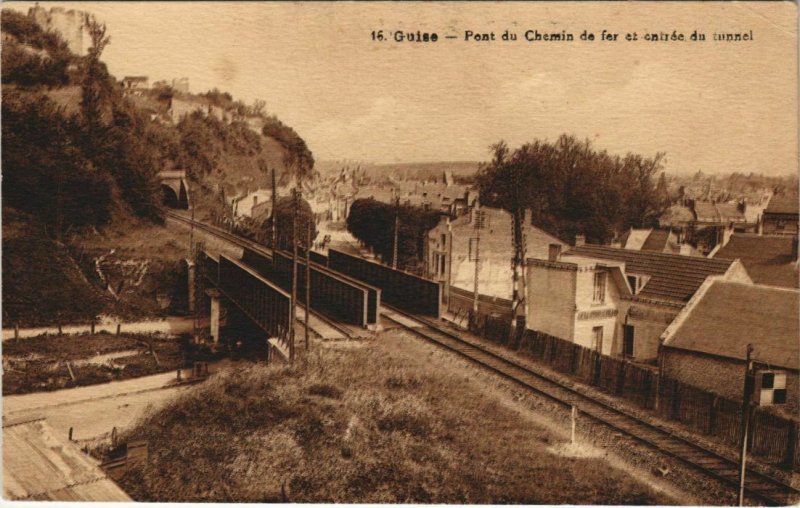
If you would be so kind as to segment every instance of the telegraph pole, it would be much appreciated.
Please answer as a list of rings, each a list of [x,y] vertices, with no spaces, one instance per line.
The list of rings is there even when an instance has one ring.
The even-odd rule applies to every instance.
[[[741,422],[741,441],[739,487],[738,506],[743,506],[744,499],[746,468],[746,458],[748,445],[751,398],[755,383],[751,358],[753,350],[752,344],[748,344],[746,348],[745,382],[744,380]]]
[[[476,231],[475,244],[475,266],[473,300],[473,313],[476,324],[477,323],[479,304],[479,283],[480,261],[480,232],[483,227],[483,218],[484,212],[479,209],[479,205],[476,205],[474,221],[473,227]]]
[[[290,361],[293,365],[295,357],[295,328],[297,293],[297,277],[298,273],[297,266],[297,230],[299,198],[299,192],[296,187],[293,191],[293,213],[292,236],[292,283],[291,304],[290,327],[290,342],[289,346],[290,354]]]
[[[395,269],[397,268],[398,249],[399,223],[399,197],[395,197],[395,211],[394,226],[393,247],[392,268]]]
[[[305,279],[305,348],[307,352],[309,349],[309,317],[311,310],[311,283],[310,256],[313,222],[311,220],[307,221],[306,236],[306,256]]]
[[[277,231],[276,214],[275,216],[277,198],[276,177],[275,170],[273,167],[271,172],[272,194],[272,203],[271,208],[272,220],[271,243],[271,248],[277,248]]]

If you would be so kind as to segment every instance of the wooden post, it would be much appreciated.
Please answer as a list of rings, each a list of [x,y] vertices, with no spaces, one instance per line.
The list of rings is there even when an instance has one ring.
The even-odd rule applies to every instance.
[[[394,224],[393,247],[392,268],[397,269],[398,248],[399,226],[399,196],[395,200],[395,211]]]
[[[117,323],[116,330],[116,335],[119,336],[121,332],[121,323]]]
[[[67,361],[66,364],[70,376],[73,382],[76,380],[75,376],[71,368],[69,361]]]
[[[182,379],[181,368],[178,368],[177,371],[177,380],[178,382],[182,381]]]
[[[571,444],[575,444],[576,425],[577,413],[577,407],[573,405],[571,411]]]
[[[752,366],[751,357],[753,350],[752,344],[748,344],[746,348],[746,355],[745,376],[743,390],[743,394],[741,422],[741,444],[740,463],[739,486],[738,506],[743,506],[744,500],[745,481],[746,471],[746,458],[747,452],[750,417],[750,403],[751,393],[754,387],[754,379],[751,379],[753,373]]]
[[[59,336],[60,335],[62,335],[62,325],[60,320],[59,319],[57,326]]]
[[[70,427],[69,430],[68,436],[68,440],[71,441],[73,440],[73,427]]]
[[[716,431],[717,415],[717,411],[719,400],[718,396],[711,396],[711,400],[709,406],[707,434],[714,435]]]
[[[295,352],[295,326],[297,298],[297,230],[299,199],[298,190],[295,188],[293,191],[293,213],[292,236],[292,275],[291,298],[291,313],[289,323],[289,335],[290,341],[289,345],[290,363],[294,364]]]
[[[93,335],[95,334],[95,323],[94,319],[93,319],[90,324],[90,334]]]
[[[17,323],[15,323],[14,328],[14,339],[18,339],[19,337],[19,324]]]
[[[305,282],[305,305],[306,309],[305,316],[305,348],[307,352],[309,348],[309,317],[311,310],[311,278],[310,259],[311,241],[313,224],[310,219],[307,223],[306,248],[306,259]]]

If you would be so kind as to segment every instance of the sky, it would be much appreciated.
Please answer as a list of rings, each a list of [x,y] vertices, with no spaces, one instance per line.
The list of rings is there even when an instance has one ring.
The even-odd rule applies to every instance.
[[[263,98],[267,109],[303,136],[317,160],[349,159],[375,162],[478,161],[490,159],[488,146],[502,139],[514,147],[535,139],[554,139],[564,132],[592,140],[598,148],[621,154],[666,152],[667,169],[674,172],[703,171],[707,173],[739,172],[773,174],[798,172],[797,6],[790,2],[750,3],[691,2],[641,3],[591,2],[493,3],[356,3],[54,2],[41,4],[89,11],[106,24],[112,41],[102,56],[114,76],[145,75],[154,80],[188,76],[192,93],[217,87],[248,103]],[[373,42],[370,32],[380,30],[386,35],[400,30],[437,32],[437,43]],[[704,43],[646,42],[644,32],[706,32]],[[575,33],[574,42],[525,42],[526,30]],[[493,32],[498,40],[505,29],[517,33],[517,41],[463,41],[465,31]],[[714,32],[751,32],[754,41],[727,43],[710,41]],[[616,42],[579,40],[583,30],[598,34],[603,30],[620,34]],[[26,12],[32,2],[5,2],[4,6]],[[626,33],[637,32],[638,41],[623,41]]]

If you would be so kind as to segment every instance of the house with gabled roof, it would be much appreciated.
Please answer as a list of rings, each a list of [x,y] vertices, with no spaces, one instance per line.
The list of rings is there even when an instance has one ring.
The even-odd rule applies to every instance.
[[[513,229],[513,219],[511,213],[503,209],[488,207],[476,207],[467,213],[454,219],[447,215],[442,216],[439,223],[427,233],[424,247],[427,277],[442,282],[445,302],[452,313],[472,309],[476,271],[476,250],[479,255],[478,293],[487,299],[486,304],[479,304],[479,313],[484,314],[498,313],[506,314],[511,312],[511,301],[513,297],[513,272],[511,260],[514,256]],[[523,227],[527,256],[546,260],[552,248],[559,252],[569,247],[567,243],[526,221]],[[480,212],[482,228],[479,241],[475,229],[475,218]]]
[[[660,355],[662,375],[733,400],[741,400],[747,345],[753,346],[751,359],[762,369],[785,372],[786,376],[786,411],[798,415],[800,354],[800,323],[798,315],[800,308],[800,292],[796,289],[736,282],[710,276],[662,335],[663,344]]]
[[[793,236],[797,237],[800,226],[800,204],[796,195],[792,196],[773,196],[770,200],[766,208],[763,213],[760,228],[760,232],[765,235],[780,235]]]
[[[754,283],[795,288],[800,287],[800,277],[798,273],[798,241],[796,237],[788,236],[772,236],[743,233],[734,233],[726,244],[714,252],[712,257],[718,259],[738,259],[743,263]]]
[[[660,336],[709,276],[721,276],[725,279],[753,283],[744,267],[738,260],[712,259],[624,249],[595,245],[578,245],[555,259],[541,260],[527,259],[527,328],[561,338],[612,356],[619,356],[642,362],[654,362],[658,354]]]

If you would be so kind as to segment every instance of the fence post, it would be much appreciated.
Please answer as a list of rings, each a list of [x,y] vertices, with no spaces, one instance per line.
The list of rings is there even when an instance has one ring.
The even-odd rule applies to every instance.
[[[623,394],[624,389],[624,385],[626,370],[626,364],[624,358],[619,365],[617,376],[615,389],[615,393],[620,396]]]
[[[19,337],[19,324],[17,323],[15,323],[14,328],[14,339],[18,339]]]
[[[794,469],[794,458],[796,454],[796,449],[798,442],[798,423],[793,421],[789,421],[789,426],[787,438],[787,444],[783,461],[784,468]]]
[[[93,335],[95,334],[95,323],[94,319],[93,319],[90,324],[90,334]]]
[[[654,388],[655,393],[654,394],[654,402],[653,407],[654,411],[658,412],[660,408],[661,376],[661,371],[654,374],[655,379]]]
[[[116,330],[116,335],[119,336],[121,331],[121,323],[117,323]]]
[[[592,385],[596,386],[600,384],[601,366],[601,358],[599,354],[595,351],[591,351],[593,362],[593,366]]]

